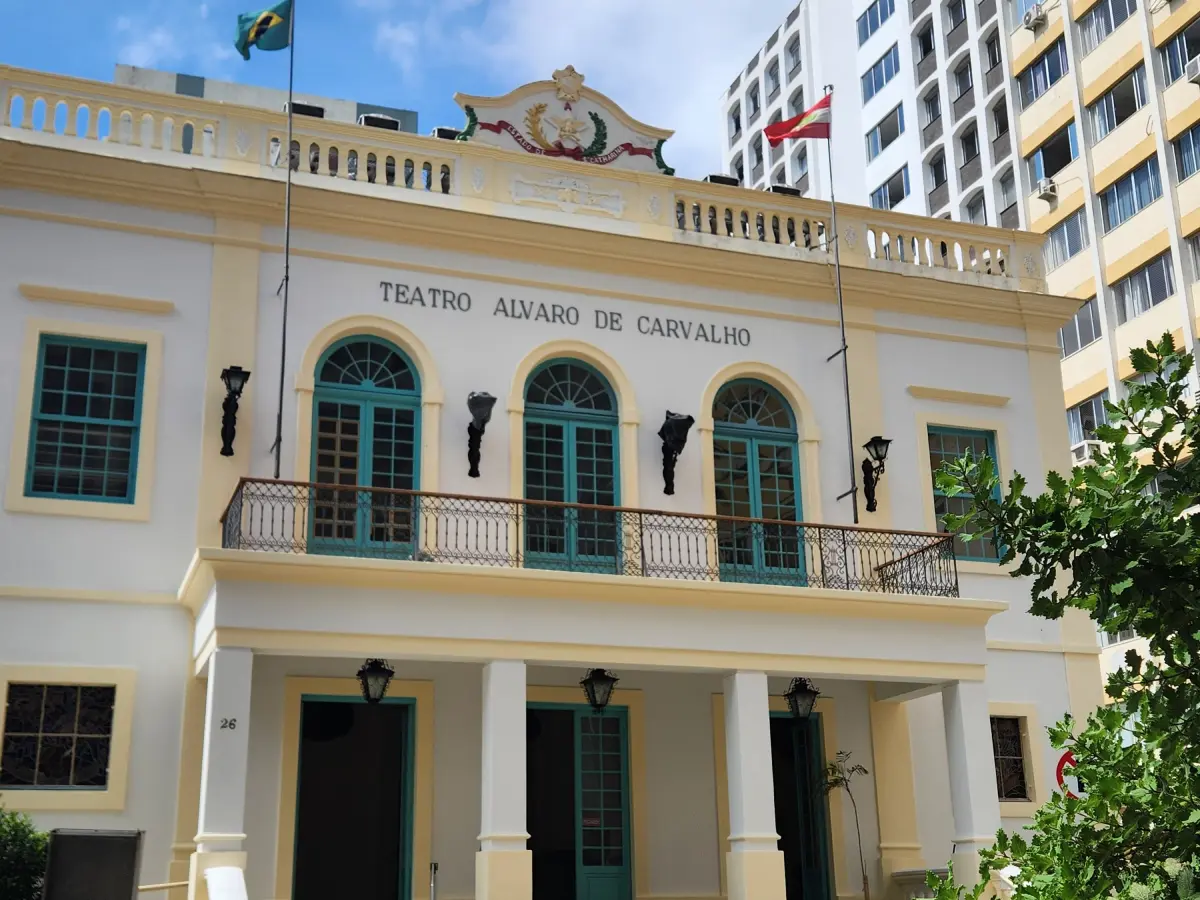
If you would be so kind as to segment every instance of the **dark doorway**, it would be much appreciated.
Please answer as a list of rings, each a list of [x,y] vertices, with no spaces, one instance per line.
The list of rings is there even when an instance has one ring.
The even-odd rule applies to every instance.
[[[528,845],[532,853],[534,900],[576,900],[575,739],[575,716],[570,709],[528,708],[527,716],[527,825],[530,836]]]
[[[772,761],[777,831],[780,836],[779,848],[784,854],[787,900],[828,900],[830,895],[827,808],[823,784],[824,757],[821,741],[820,716],[815,714],[806,720],[797,720],[786,714],[771,716]]]
[[[410,705],[402,701],[369,705],[352,697],[304,698],[302,702],[292,900],[325,900],[330,897],[352,897],[356,900],[398,900],[409,895],[409,816],[411,784]]]

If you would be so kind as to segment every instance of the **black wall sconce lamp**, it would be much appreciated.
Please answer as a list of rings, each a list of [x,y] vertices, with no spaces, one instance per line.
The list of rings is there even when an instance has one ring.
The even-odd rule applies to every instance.
[[[668,410],[663,424],[657,435],[662,439],[664,494],[671,495],[675,494],[674,479],[676,461],[685,447],[688,433],[695,420],[692,416],[674,413]]]
[[[486,392],[472,392],[468,395],[467,402],[468,408],[472,418],[468,426],[468,447],[469,477],[476,478],[480,477],[479,465],[481,457],[481,441],[496,401],[495,397]]]
[[[240,396],[251,374],[249,370],[244,370],[239,366],[232,366],[224,369],[221,374],[221,378],[226,387],[226,395],[222,404],[223,412],[221,431],[222,447],[220,455],[229,457],[234,455],[233,444],[236,432],[236,420]]]
[[[871,512],[877,511],[877,503],[875,489],[885,470],[885,462],[891,440],[875,435],[863,446],[870,457],[862,461],[863,486],[866,499],[866,511]]]
[[[610,701],[614,689],[619,680],[615,675],[601,668],[592,668],[580,682],[590,707],[598,714],[603,714]]]
[[[794,677],[784,695],[789,711],[795,719],[805,720],[809,718],[820,695],[819,691],[809,679],[802,676]]]
[[[395,671],[385,659],[367,659],[357,672],[357,677],[364,700],[371,704],[376,704],[382,701]]]

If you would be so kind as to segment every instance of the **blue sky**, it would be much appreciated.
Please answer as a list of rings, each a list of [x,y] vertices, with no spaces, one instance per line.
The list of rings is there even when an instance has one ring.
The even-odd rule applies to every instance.
[[[463,115],[451,99],[455,91],[497,95],[570,63],[586,75],[588,85],[607,94],[641,121],[677,130],[664,155],[683,175],[698,177],[719,169],[724,126],[718,99],[730,82],[796,0],[474,0],[296,0],[296,87],[310,93],[418,110],[424,134],[437,125],[460,126]],[[248,64],[232,48],[237,13],[271,5],[265,0],[56,0],[49,19],[46,4],[35,0],[0,0],[0,63],[110,82],[115,62],[286,88],[287,53],[258,53]]]

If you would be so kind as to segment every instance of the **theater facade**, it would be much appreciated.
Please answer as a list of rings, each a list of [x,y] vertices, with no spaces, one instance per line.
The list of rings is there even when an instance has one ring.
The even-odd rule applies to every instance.
[[[944,534],[940,519],[962,501],[938,494],[931,472],[968,448],[1035,483],[1069,465],[1056,332],[1078,303],[1046,294],[1038,236],[850,206],[838,209],[853,452],[847,438],[830,208],[816,200],[676,177],[670,167],[670,132],[636,121],[569,66],[500,98],[458,96],[466,124],[455,140],[296,117],[286,332],[281,298],[286,125],[283,114],[0,66],[0,569],[0,805],[30,812],[41,826],[144,830],[141,881],[174,898],[207,896],[205,870],[239,867],[252,900],[355,896],[455,900],[788,900],[862,897],[903,896],[914,871],[955,861],[968,872],[999,827],[1018,829],[1057,785],[1044,726],[1101,701],[1095,630],[1084,617],[1048,622],[1028,614],[1028,585],[999,564],[994,543]],[[875,435],[891,440],[872,511],[844,496]],[[846,790],[825,791],[825,767],[844,753],[866,769]],[[366,703],[358,672],[380,659],[392,673],[381,703]],[[797,676],[820,690],[810,715],[794,715],[787,698]]]

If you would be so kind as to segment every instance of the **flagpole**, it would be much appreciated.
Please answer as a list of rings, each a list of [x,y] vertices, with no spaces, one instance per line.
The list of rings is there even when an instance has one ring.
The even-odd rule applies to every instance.
[[[850,477],[850,488],[836,499],[841,500],[848,496],[852,498],[853,521],[855,525],[859,524],[858,491],[855,461],[855,445],[853,433],[848,366],[848,352],[840,262],[840,236],[838,231],[832,157],[832,116],[829,136],[826,142],[830,186],[832,239],[835,264],[835,276],[841,343],[840,349],[828,357],[827,363],[840,355],[842,359],[842,369],[845,403],[846,426],[848,441],[848,458]],[[833,85],[825,85],[826,95],[832,94]]]
[[[289,12],[289,54],[287,120],[287,137],[285,150],[286,170],[284,224],[284,267],[282,283],[282,312],[279,384],[274,453],[274,479],[279,480],[281,471],[282,426],[285,380],[290,271],[290,224],[293,159],[292,155],[293,135],[294,48],[294,28],[296,0],[292,0]]]

